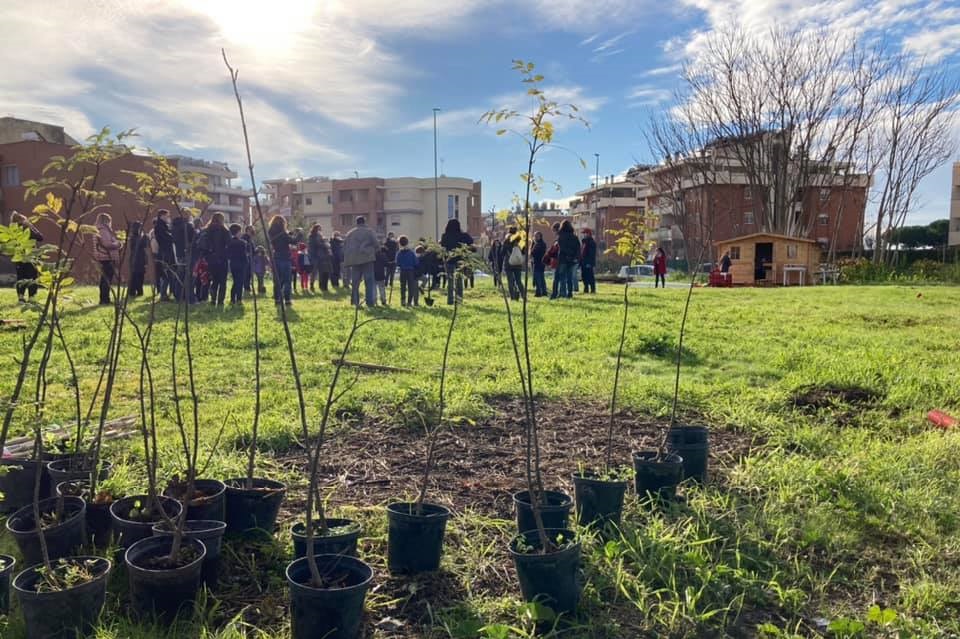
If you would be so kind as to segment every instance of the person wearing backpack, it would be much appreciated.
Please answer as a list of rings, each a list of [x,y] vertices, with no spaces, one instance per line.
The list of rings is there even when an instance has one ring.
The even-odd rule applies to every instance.
[[[524,293],[522,278],[522,272],[525,259],[525,253],[523,245],[524,237],[518,230],[516,226],[510,226],[502,246],[503,262],[502,268],[506,276],[510,298],[515,301],[519,300]]]

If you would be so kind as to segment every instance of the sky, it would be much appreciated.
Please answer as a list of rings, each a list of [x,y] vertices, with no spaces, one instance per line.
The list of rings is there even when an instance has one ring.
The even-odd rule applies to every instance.
[[[326,176],[433,177],[433,108],[441,109],[437,118],[441,174],[483,181],[483,210],[508,207],[521,187],[526,158],[521,140],[476,122],[486,110],[528,104],[511,60],[534,61],[550,96],[578,105],[590,128],[571,122],[557,130],[557,146],[542,154],[535,171],[550,184],[536,199],[563,202],[593,182],[598,157],[600,176],[619,174],[636,162],[653,160],[641,131],[653,112],[667,108],[680,82],[679,64],[692,57],[712,31],[733,22],[755,33],[777,25],[820,25],[841,34],[852,30],[883,35],[893,46],[960,71],[960,0],[674,0],[270,0],[0,0],[0,114],[61,124],[75,137],[85,137],[105,125],[114,130],[138,129],[137,146],[228,162],[248,185],[239,119],[221,49],[239,71],[257,178]],[[950,169],[948,163],[922,183],[919,207],[907,222],[919,224],[949,216]]]

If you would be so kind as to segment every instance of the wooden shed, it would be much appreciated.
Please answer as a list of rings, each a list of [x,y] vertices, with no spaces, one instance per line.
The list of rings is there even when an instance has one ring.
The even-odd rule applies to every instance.
[[[767,233],[755,233],[718,242],[715,242],[720,257],[729,250],[731,261],[730,271],[734,285],[778,284],[782,285],[797,284],[814,284],[814,274],[820,270],[821,250],[816,241],[810,239]]]

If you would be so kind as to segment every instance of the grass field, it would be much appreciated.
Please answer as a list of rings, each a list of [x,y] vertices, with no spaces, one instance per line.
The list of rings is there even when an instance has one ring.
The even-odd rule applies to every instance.
[[[716,479],[704,488],[684,487],[682,502],[662,512],[649,512],[629,497],[622,538],[605,544],[592,538],[584,545],[584,598],[580,616],[560,637],[863,636],[943,637],[960,635],[960,433],[938,431],[923,421],[930,408],[960,411],[960,288],[883,286],[695,291],[684,348],[680,402],[684,417],[709,423],[719,446],[739,452],[714,458]],[[489,504],[490,495],[506,495],[503,476],[484,478],[482,463],[469,467],[471,442],[508,429],[519,388],[501,299],[485,281],[467,295],[452,346],[448,383],[451,417],[460,417],[443,452],[469,469],[471,484],[457,485],[457,472],[435,485],[430,498],[454,506],[441,574],[415,579],[390,579],[385,568],[385,497],[413,494],[420,436],[405,420],[403,407],[435,405],[442,346],[450,311],[445,305],[411,311],[396,306],[374,312],[387,319],[364,328],[349,359],[414,369],[411,373],[363,373],[339,406],[338,442],[323,464],[330,478],[362,468],[376,474],[377,459],[384,459],[386,489],[330,489],[331,509],[361,519],[366,529],[360,554],[378,570],[367,608],[369,637],[524,637],[533,631],[529,608],[523,608],[505,547],[513,526],[507,507]],[[123,578],[115,579],[98,637],[111,639],[171,637],[287,637],[283,568],[290,550],[286,532],[303,497],[295,391],[281,328],[270,305],[261,337],[264,359],[261,472],[290,481],[293,488],[283,527],[272,542],[230,544],[222,583],[194,620],[170,631],[133,623],[125,616]],[[621,314],[620,287],[602,286],[600,295],[560,301],[530,300],[536,389],[548,411],[542,427],[554,457],[549,484],[567,486],[566,476],[597,451],[579,447],[583,440],[602,441],[602,407],[609,401]],[[225,419],[228,428],[207,475],[223,479],[243,475],[243,451],[253,413],[252,307],[240,310],[199,307],[192,316],[201,417],[208,447]],[[620,398],[629,415],[619,422],[666,423],[673,389],[672,363],[685,290],[633,290]],[[317,424],[326,383],[353,314],[342,294],[297,298],[292,323],[312,427]],[[88,398],[92,392],[106,347],[110,311],[96,307],[94,289],[78,289],[62,322]],[[110,416],[137,414],[137,354],[128,338]],[[72,407],[63,355],[55,352],[48,403],[50,421],[69,423]],[[168,363],[173,307],[166,306],[154,341],[164,406],[172,408]],[[0,330],[1,390],[8,396],[21,337],[18,330]],[[131,490],[141,488],[136,439],[109,448]],[[170,416],[164,420],[165,474],[177,470],[177,448]],[[10,290],[0,305],[0,318],[20,317]],[[23,631],[15,615],[0,637],[22,639]],[[638,443],[625,427],[618,433],[623,451]],[[393,474],[395,458],[411,459],[414,468]],[[517,488],[523,472],[508,452]],[[12,551],[12,540],[0,534],[0,551]],[[147,304],[138,301],[133,314],[145,317]]]

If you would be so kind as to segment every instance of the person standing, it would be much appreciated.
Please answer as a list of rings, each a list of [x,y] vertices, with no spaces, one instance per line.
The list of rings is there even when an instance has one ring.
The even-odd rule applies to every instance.
[[[143,287],[148,256],[150,249],[150,240],[142,231],[142,224],[138,222],[132,222],[130,228],[128,239],[129,261],[129,276],[127,292],[128,297],[138,297],[143,295]]]
[[[268,231],[268,237],[273,253],[273,260],[274,300],[276,305],[285,304],[292,307],[291,290],[291,273],[292,265],[290,255],[290,247],[295,242],[287,231],[285,218],[276,214],[271,220]]]
[[[333,288],[339,288],[341,285],[341,278],[342,266],[344,259],[344,253],[343,248],[344,242],[339,231],[334,231],[330,241],[331,255],[331,273],[330,277]],[[346,285],[346,278],[344,275],[342,284]]]
[[[553,275],[552,288],[550,300],[558,298],[559,284],[558,272],[559,268],[558,256],[559,254],[559,247],[558,240],[560,228],[560,223],[556,222],[551,226],[554,233],[554,241],[546,253],[544,260],[546,265],[553,270]]]
[[[498,239],[494,239],[488,253],[487,260],[490,266],[494,284],[497,289],[502,288],[502,242]]]
[[[161,208],[154,223],[153,240],[156,244],[156,254],[155,267],[156,271],[155,284],[161,302],[171,301],[170,293],[174,291],[173,282],[176,276],[176,250],[171,228],[170,211]]]
[[[473,246],[473,238],[467,233],[462,231],[458,218],[450,218],[441,237],[441,244],[448,256],[445,263],[445,269],[447,281],[447,305],[454,305],[454,295],[461,301],[463,297],[463,274],[461,270],[464,259],[462,255],[454,255],[453,253]]]
[[[399,249],[398,242],[393,232],[389,232],[384,243],[388,260],[386,265],[387,271],[387,286],[392,289],[394,282],[395,271],[397,270],[397,256]]]
[[[382,246],[377,249],[374,266],[374,278],[376,283],[376,287],[380,300],[380,305],[387,306],[386,284],[388,276],[387,273],[389,255],[386,246]]]
[[[251,272],[248,257],[248,243],[241,234],[242,228],[239,224],[232,224],[229,229],[232,236],[227,246],[227,257],[232,280],[230,299],[231,305],[242,304],[243,293],[247,283],[247,275]]]
[[[314,292],[314,285],[319,279],[319,287],[322,292],[328,292],[329,288],[329,283],[332,267],[332,257],[330,244],[323,235],[321,225],[315,224],[312,228],[308,239],[313,263],[310,281],[310,290]]]
[[[96,226],[97,232],[94,240],[93,257],[99,263],[100,269],[99,292],[99,305],[111,305],[110,292],[114,277],[117,263],[119,262],[119,255],[122,245],[112,227],[112,217],[106,213],[98,214]]]
[[[267,292],[264,282],[267,269],[268,260],[266,250],[263,246],[257,246],[254,252],[251,271],[256,276],[257,282],[257,291],[258,295],[262,295]]]
[[[574,272],[579,259],[581,246],[570,221],[565,219],[560,228],[557,242],[558,246],[558,267],[556,276],[559,281],[558,290],[558,297],[573,297]]]
[[[252,269],[253,261],[253,257],[255,250],[256,233],[253,225],[247,225],[241,238],[247,245],[247,254],[246,256],[247,270],[244,288],[246,293],[253,293],[253,274]]]
[[[654,258],[653,265],[655,277],[655,289],[659,284],[665,289],[666,260],[666,256],[662,247],[658,247]]]
[[[592,230],[585,227],[582,231],[580,263],[581,261],[581,275],[584,287],[584,293],[596,293],[595,269],[597,258],[597,244],[592,235]]]
[[[534,236],[534,243],[531,252],[531,258],[533,270],[533,276],[535,291],[535,297],[540,297],[547,296],[547,288],[545,278],[545,273],[546,265],[544,261],[547,251],[547,247],[541,232],[537,231]]]
[[[362,279],[365,291],[365,299],[367,306],[372,308],[376,306],[376,284],[374,276],[374,269],[376,256],[379,246],[375,233],[367,226],[364,216],[357,216],[355,227],[348,232],[343,243],[343,266],[349,269],[351,288],[351,301],[354,306],[360,306],[359,287]]]
[[[215,212],[204,230],[205,236],[205,257],[210,275],[210,304],[223,307],[226,295],[226,287],[228,268],[228,248],[232,238],[230,232],[226,227],[224,214],[220,212]]]
[[[519,232],[517,226],[510,226],[502,245],[503,260],[502,267],[506,276],[510,298],[515,301],[519,300],[525,292],[523,288],[522,274],[526,251],[523,245],[525,239],[523,234]]]
[[[38,290],[37,278],[39,273],[33,261],[15,262],[16,291],[19,303],[26,303],[25,294],[32,300]],[[43,242],[43,236],[35,226],[23,215],[16,211],[12,211],[10,219],[12,223],[20,226],[28,231],[31,239],[36,243]]]
[[[409,239],[402,234],[399,239],[400,249],[397,255],[397,264],[400,270],[400,293],[402,306],[418,306],[419,290],[417,273],[418,261],[417,255],[409,246]]]
[[[197,233],[191,215],[179,209],[177,216],[173,221],[171,228],[175,251],[176,266],[175,275],[171,282],[171,288],[175,298],[179,300],[193,297],[188,275],[191,274],[196,261],[200,256],[200,251],[194,250],[197,239]]]

